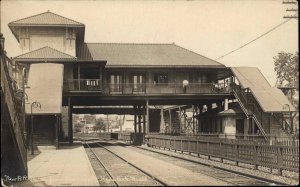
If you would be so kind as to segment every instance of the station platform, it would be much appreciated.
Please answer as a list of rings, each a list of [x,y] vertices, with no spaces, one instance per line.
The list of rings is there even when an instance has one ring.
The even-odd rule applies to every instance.
[[[73,146],[63,145],[57,150],[54,146],[38,146],[39,151],[40,153],[28,162],[28,171],[29,179],[17,186],[82,186],[99,186],[98,180],[90,163],[87,155],[81,143],[82,142],[74,142]]]

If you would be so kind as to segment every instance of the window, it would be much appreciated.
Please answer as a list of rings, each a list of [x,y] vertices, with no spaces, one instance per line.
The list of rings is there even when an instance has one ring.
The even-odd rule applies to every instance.
[[[161,85],[169,83],[168,82],[168,75],[166,74],[156,74],[154,77],[154,84],[160,84]]]
[[[114,74],[110,76],[110,91],[113,92],[121,92],[122,88],[122,84],[120,83],[122,83],[122,79],[121,75],[114,75]]]
[[[143,92],[143,87],[144,79],[143,75],[133,75],[132,80],[133,78],[133,91],[136,92]]]
[[[207,78],[206,74],[200,73],[199,72],[197,80],[199,84],[200,83],[207,83]]]

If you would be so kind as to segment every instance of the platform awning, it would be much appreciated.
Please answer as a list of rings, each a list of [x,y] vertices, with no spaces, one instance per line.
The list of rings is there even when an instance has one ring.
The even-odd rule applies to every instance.
[[[41,109],[37,108],[33,108],[32,113],[36,115],[39,114],[51,115],[52,114],[61,114],[62,108],[62,103],[63,81],[63,77],[64,67],[62,64],[46,63],[39,63],[37,64],[31,64],[30,67],[28,81],[28,88],[26,89],[26,93],[28,97],[28,101],[26,105],[26,113],[29,114],[31,113],[31,103],[35,102],[39,102],[41,105]]]
[[[258,68],[254,67],[231,67],[231,69],[233,73],[237,78],[240,84],[243,88],[247,88],[255,86],[264,87],[271,87],[271,85],[269,83]]]
[[[250,89],[258,102],[265,112],[289,112],[296,111],[295,107],[293,106],[287,98],[282,92],[282,91],[277,88],[273,87],[268,87],[270,88],[264,87],[266,88],[259,87],[255,86],[257,87],[251,87]]]
[[[231,69],[233,73],[238,80],[241,87],[244,88],[249,88],[257,101],[265,113],[266,112],[291,112],[296,111],[295,107],[294,107],[283,93],[282,91],[277,88],[271,86],[263,75],[258,68],[254,67],[231,67]]]

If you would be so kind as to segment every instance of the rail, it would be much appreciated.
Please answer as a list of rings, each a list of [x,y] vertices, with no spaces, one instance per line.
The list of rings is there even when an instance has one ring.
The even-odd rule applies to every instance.
[[[118,140],[120,140],[124,141],[128,143],[133,143],[134,137],[134,133],[118,133]]]
[[[265,138],[267,140],[268,140],[266,131],[269,132],[270,130],[270,128],[266,125],[265,124],[263,120],[263,112],[262,110],[258,105],[252,97],[251,100],[253,102],[249,102],[250,98],[249,99],[249,94],[251,98],[251,92],[247,92],[248,95],[246,96],[244,92],[239,86],[235,86],[234,89],[234,94],[241,106],[241,107],[247,116],[252,117],[252,118],[255,122],[261,133]]]
[[[91,146],[85,141],[86,142],[84,142],[95,157],[101,165],[105,170],[106,172],[109,176],[113,182],[116,186],[120,186],[117,181],[113,176],[109,169],[107,168],[100,158],[93,150]]]
[[[274,145],[276,140],[277,141],[281,142],[283,141],[294,140],[298,139],[297,137],[293,136],[294,137],[288,136],[278,136],[270,134],[267,134],[266,136],[270,141],[266,141],[264,136],[263,135],[255,134],[247,134],[227,133],[208,133],[198,132],[198,133],[193,135],[181,134],[176,135],[168,133],[164,133],[152,132],[147,135],[163,135],[174,136],[193,137],[204,137],[220,139],[235,139],[250,140],[263,143],[267,143],[269,142],[269,144]]]
[[[150,173],[134,164],[124,158],[118,154],[107,148],[98,142],[96,142],[94,143],[100,146],[100,147],[104,149],[110,153],[123,161],[129,165],[143,173],[145,175],[149,177],[155,181],[159,184],[163,186],[170,186],[164,182],[156,177],[154,176]]]
[[[142,133],[124,132],[100,132],[102,133],[97,133],[96,137],[100,139],[111,140],[121,140],[131,144],[137,141],[141,141],[141,140],[144,136],[144,134]]]
[[[64,80],[64,84],[63,89],[66,91],[101,91],[102,89],[101,79],[66,79],[68,80]]]
[[[273,117],[277,123],[279,123],[282,130],[287,133],[290,134],[292,132],[292,128],[290,124],[288,122],[283,116],[283,115],[280,117],[277,116],[277,114],[274,114]]]
[[[187,87],[183,87],[182,83],[166,83],[162,84],[146,83],[141,83],[137,84],[131,83],[121,83],[117,84],[107,83],[102,83],[101,79],[68,79],[64,81],[64,91],[100,91],[106,94],[196,94],[200,93],[205,94],[218,94],[231,93],[231,89],[228,87],[223,87],[215,88],[213,83],[189,83]]]
[[[25,140],[24,133],[24,122],[21,117],[19,112],[20,108],[17,103],[14,93],[16,93],[16,87],[14,82],[12,79],[9,68],[10,69],[12,69],[12,63],[10,59],[3,53],[3,49],[1,49],[1,87],[3,92],[4,100],[4,105],[6,106],[9,113],[11,124],[14,131],[14,133],[19,151],[20,152],[20,156],[23,166],[27,172],[27,153]]]
[[[288,121],[285,119],[283,115],[279,117],[276,113],[272,115],[265,113],[259,105],[250,90],[248,92],[244,92],[239,86],[235,86],[233,91],[235,96],[238,100],[242,107],[242,108],[246,114],[250,116],[254,119],[262,134],[266,136],[270,132],[272,124],[269,123],[272,122],[276,122],[285,133],[290,134],[292,133],[292,128]]]
[[[236,162],[236,166],[240,162],[253,165],[254,169],[258,169],[258,166],[267,167],[271,169],[277,169],[279,175],[282,175],[282,170],[286,170],[299,173],[299,140],[289,141],[275,141],[273,145],[253,140],[231,139],[226,139],[210,137],[200,137],[202,136],[194,137],[172,136],[158,135],[146,135],[147,144],[152,147],[160,147],[177,151],[199,154],[208,156],[208,160],[211,157],[219,157],[222,163],[224,159]]]

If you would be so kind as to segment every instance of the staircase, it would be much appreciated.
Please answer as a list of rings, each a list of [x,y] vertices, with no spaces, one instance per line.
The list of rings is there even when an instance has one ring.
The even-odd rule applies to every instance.
[[[242,89],[238,86],[235,86],[233,92],[241,107],[245,114],[248,118],[252,118],[255,122],[261,133],[264,137],[266,140],[270,140],[270,137],[289,137],[291,136],[290,129],[289,131],[290,125],[285,121],[287,120],[281,120],[283,119],[277,115],[279,114],[273,114],[264,112],[257,102],[252,94],[249,89]],[[285,123],[285,127],[283,127],[283,123]]]
[[[12,179],[15,176],[23,176],[28,174],[27,167],[27,151],[24,134],[24,122],[22,116],[20,112],[20,103],[17,102],[15,95],[14,95],[17,91],[11,76],[9,72],[12,68],[12,63],[10,59],[6,55],[4,52],[3,46],[1,46],[1,136],[6,138],[1,138],[1,157],[2,163],[6,169],[6,171],[1,171],[1,175],[9,174]]]
[[[258,68],[252,67],[230,67],[231,70],[234,76],[237,81],[238,85],[234,82],[233,87],[233,91],[235,96],[247,117],[253,119],[260,131],[266,139],[271,139],[275,136],[284,136],[288,139],[293,137],[291,125],[292,113],[296,111],[294,107],[283,93],[279,89],[272,87],[266,79]],[[286,113],[290,116],[285,116]],[[285,108],[286,104],[288,108]]]
[[[270,127],[270,133],[273,134],[278,137],[291,137],[292,139],[291,132],[291,128],[290,124],[285,120],[286,119],[280,120],[280,117],[275,114],[274,113],[273,119],[272,117],[273,122]]]
[[[268,132],[269,131],[268,127],[266,130],[266,128],[264,129],[261,124],[262,120],[262,118],[260,122],[257,116],[254,114],[254,106],[257,110],[258,107],[253,105],[255,104],[249,101],[246,94],[244,92],[240,87],[236,86],[233,90],[234,95],[235,97],[238,101],[242,109],[247,117],[248,118],[253,119],[258,127],[260,131],[266,140],[268,140],[267,134],[266,131]],[[251,92],[247,92],[248,96],[250,93]]]

